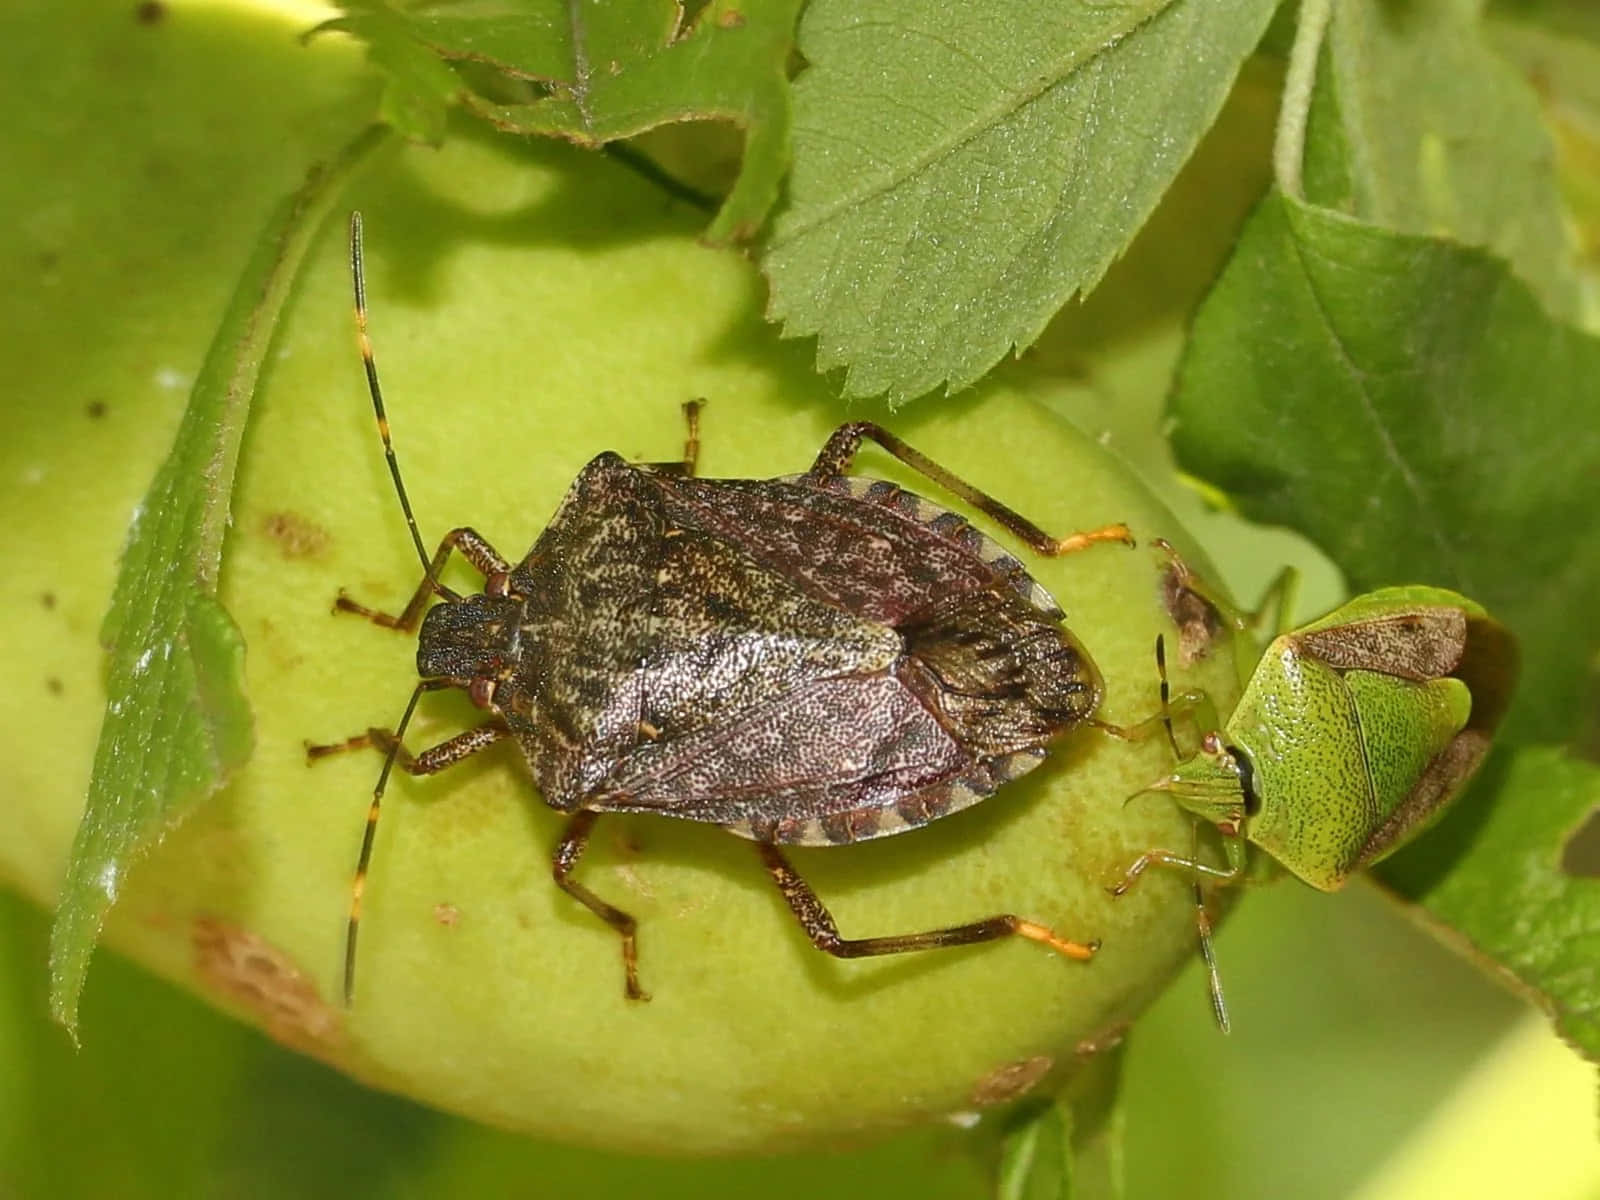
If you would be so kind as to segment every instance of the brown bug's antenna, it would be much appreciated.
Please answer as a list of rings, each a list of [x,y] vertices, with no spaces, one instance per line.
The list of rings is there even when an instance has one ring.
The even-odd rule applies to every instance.
[[[359,211],[352,211],[350,221],[351,265],[354,293],[354,303],[360,351],[389,470],[427,582],[435,592],[447,599],[454,600],[460,598],[436,578],[405,489],[392,442],[372,347],[368,333],[362,247],[362,217]]]
[[[362,900],[383,796],[394,765],[401,750],[403,736],[423,692],[437,690],[445,684],[438,680],[422,680],[415,688],[393,735],[393,740],[388,747],[368,811],[362,843],[352,884],[345,954],[343,989],[344,1002],[347,1008],[352,1005],[358,931],[361,915]]]
[[[1197,875],[1192,882],[1197,915],[1196,920],[1202,956],[1207,972],[1209,993],[1214,1017],[1219,1028],[1224,1034],[1230,1031],[1230,1023],[1222,988],[1220,973],[1212,940],[1212,929],[1200,880]],[[1164,635],[1157,634],[1155,654],[1160,681],[1160,699],[1162,720],[1175,761],[1182,762],[1183,758],[1176,739],[1170,712],[1170,686],[1166,668],[1164,648]],[[1199,849],[1199,825],[1197,820],[1193,825],[1192,861],[1198,861]]]

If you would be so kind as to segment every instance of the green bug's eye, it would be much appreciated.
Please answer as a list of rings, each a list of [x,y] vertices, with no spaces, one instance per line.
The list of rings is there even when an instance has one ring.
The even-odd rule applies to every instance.
[[[1254,786],[1252,766],[1248,758],[1236,747],[1230,746],[1225,748],[1238,773],[1244,800],[1244,811],[1247,816],[1254,816],[1260,811],[1261,801]]]

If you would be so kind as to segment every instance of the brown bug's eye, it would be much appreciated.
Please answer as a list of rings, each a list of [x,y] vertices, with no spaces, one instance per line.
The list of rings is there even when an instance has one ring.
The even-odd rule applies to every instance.
[[[481,677],[477,677],[472,680],[467,689],[469,698],[477,707],[489,709],[493,704],[497,683],[496,679]]]
[[[502,597],[509,595],[510,591],[509,574],[503,571],[497,571],[487,575],[485,583],[485,593],[491,596]]]

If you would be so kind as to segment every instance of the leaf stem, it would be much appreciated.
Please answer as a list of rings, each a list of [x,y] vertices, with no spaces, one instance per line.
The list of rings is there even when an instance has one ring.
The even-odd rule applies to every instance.
[[[1274,144],[1274,169],[1277,182],[1283,191],[1296,199],[1304,200],[1302,175],[1305,139],[1310,106],[1315,85],[1317,62],[1333,9],[1333,0],[1302,0],[1301,10],[1287,70]]]

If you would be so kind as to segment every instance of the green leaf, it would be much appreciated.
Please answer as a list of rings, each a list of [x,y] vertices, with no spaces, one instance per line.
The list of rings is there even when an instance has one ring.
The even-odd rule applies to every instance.
[[[1396,231],[1449,237],[1491,249],[1506,260],[1554,312],[1568,318],[1577,311],[1578,292],[1571,245],[1563,222],[1552,145],[1532,89],[1490,48],[1478,18],[1479,0],[1420,0],[1399,6],[1375,0],[1349,0],[1333,7],[1307,140],[1306,199]]]
[[[248,758],[252,747],[251,714],[243,692],[243,642],[231,618],[217,600],[218,573],[237,459],[251,400],[281,310],[313,234],[331,207],[345,178],[382,137],[377,127],[356,140],[333,166],[312,169],[306,182],[269,220],[206,355],[172,448],[134,516],[101,639],[107,653],[107,700],[85,811],[74,842],[50,944],[51,1010],[56,1019],[75,1032],[78,995],[102,923],[129,869]]]
[[[795,82],[795,156],[790,209],[778,219],[764,265],[773,288],[769,312],[791,337],[817,335],[819,368],[847,367],[846,394],[905,400],[945,384],[951,390],[971,385],[1008,351],[1030,345],[1065,301],[1093,288],[1140,228],[1215,115],[1275,6],[1270,0],[1146,0],[1120,7],[1073,1],[1009,6],[1002,21],[988,3],[905,0],[865,8],[848,0],[820,0],[809,7],[801,27],[801,51],[811,65]]]
[[[1468,792],[1448,821],[1429,837],[1428,855],[1404,854],[1378,868],[1383,882],[1458,934],[1470,952],[1508,969],[1552,1016],[1560,1033],[1593,1060],[1600,1061],[1600,878],[1578,876],[1564,868],[1564,852],[1570,838],[1600,810],[1600,769],[1545,747],[1498,754],[1485,770],[1485,778]]]
[[[1587,535],[1600,499],[1600,342],[1552,320],[1506,266],[1482,252],[1438,240],[1394,234],[1272,192],[1249,221],[1231,263],[1197,315],[1174,394],[1175,448],[1185,469],[1220,488],[1251,519],[1299,528],[1324,548],[1357,591],[1402,580],[1450,586],[1482,602],[1520,636],[1524,654],[1524,680],[1504,732],[1513,740],[1567,741],[1581,711],[1600,636],[1592,611],[1600,586],[1600,543]]]
[[[743,168],[706,235],[714,242],[753,237],[774,203],[789,159],[790,110],[787,67],[800,0],[786,0],[747,6],[735,0],[712,0],[685,26],[682,6],[674,0],[631,0],[585,5],[572,0],[527,0],[509,14],[499,6],[449,5],[402,14],[366,3],[340,24],[373,41],[374,56],[401,79],[426,76],[425,95],[440,96],[433,74],[412,61],[415,48],[426,48],[423,56],[484,65],[503,77],[504,90],[537,93],[511,102],[469,88],[436,58],[433,67],[454,79],[468,109],[508,133],[559,136],[585,146],[598,146],[674,122],[706,120],[728,121],[745,132]],[[539,84],[537,89],[513,86],[517,80]]]
[[[377,0],[350,0],[344,5],[347,15],[324,22],[309,32],[308,37],[325,32],[346,32],[365,41],[369,59],[386,74],[379,106],[379,118],[407,138],[434,145],[444,140],[448,110],[466,90],[461,80],[412,30],[404,19]]]

